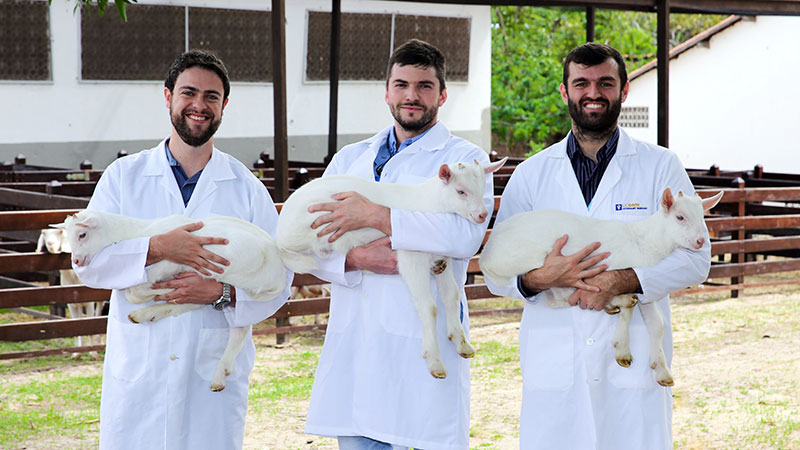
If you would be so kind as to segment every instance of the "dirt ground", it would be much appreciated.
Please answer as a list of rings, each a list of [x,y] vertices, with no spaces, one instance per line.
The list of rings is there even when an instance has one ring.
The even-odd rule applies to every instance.
[[[800,291],[796,287],[753,293],[738,299],[725,298],[727,293],[699,295],[673,298],[673,323],[675,346],[672,371],[675,378],[673,430],[675,449],[800,449],[800,299]],[[518,358],[519,315],[478,317],[472,320],[472,341],[479,350],[472,363],[470,448],[475,449],[518,449],[519,417],[521,398],[521,377]],[[252,399],[248,410],[245,449],[337,449],[334,440],[304,434],[303,429],[308,400],[308,385],[295,387],[301,394],[283,394],[278,401]],[[257,360],[250,387],[269,385],[277,370],[295,364],[301,383],[308,383],[322,340],[320,333],[292,337],[286,345],[276,346],[272,336],[257,337]],[[64,435],[29,440],[11,448],[44,449],[95,448],[97,440],[97,426],[80,437]],[[4,382],[17,383],[38,375],[25,373],[6,373]],[[88,363],[79,368],[82,374],[100,373],[101,363]],[[295,362],[309,360],[307,366]]]

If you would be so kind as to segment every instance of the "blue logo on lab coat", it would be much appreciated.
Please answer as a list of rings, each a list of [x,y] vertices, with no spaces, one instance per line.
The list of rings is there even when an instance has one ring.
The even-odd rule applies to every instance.
[[[615,204],[615,210],[617,211],[621,211],[623,209],[623,205],[621,204]]]

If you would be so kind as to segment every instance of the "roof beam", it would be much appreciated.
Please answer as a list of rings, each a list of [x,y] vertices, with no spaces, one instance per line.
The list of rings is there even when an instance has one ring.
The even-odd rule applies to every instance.
[[[752,15],[800,15],[800,0],[672,0],[669,5],[672,13],[706,13]],[[594,1],[578,0],[420,0],[397,0],[400,1],[422,3],[443,3],[467,5],[518,6],[554,6],[587,8],[588,7],[611,9],[645,11],[656,12],[658,0],[598,0]]]

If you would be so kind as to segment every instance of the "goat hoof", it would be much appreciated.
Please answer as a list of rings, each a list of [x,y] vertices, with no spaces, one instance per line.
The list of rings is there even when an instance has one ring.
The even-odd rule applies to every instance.
[[[447,267],[447,261],[443,259],[444,260],[438,260],[434,262],[434,264],[431,268],[431,272],[435,275],[439,275],[445,271]]]
[[[606,308],[604,309],[606,313],[610,315],[614,315],[620,313],[620,307],[618,306],[606,306]]]
[[[632,363],[632,356],[626,356],[622,357],[617,357],[616,360],[618,364],[622,367],[630,367]]]
[[[129,321],[133,323],[141,323],[137,321],[132,314],[129,314],[128,317]]]
[[[674,381],[672,378],[669,378],[665,379],[661,379],[657,380],[657,383],[662,386],[667,387],[675,386],[674,385]]]
[[[459,355],[464,358],[471,358],[475,355],[476,349],[468,342],[464,336],[462,336],[461,341],[457,346],[457,350]]]
[[[225,386],[224,384],[212,384],[211,387],[211,391],[215,392],[219,392],[223,390],[224,390]]]
[[[446,370],[442,362],[437,360],[429,364],[429,370],[431,374],[434,378],[442,379],[446,377]]]

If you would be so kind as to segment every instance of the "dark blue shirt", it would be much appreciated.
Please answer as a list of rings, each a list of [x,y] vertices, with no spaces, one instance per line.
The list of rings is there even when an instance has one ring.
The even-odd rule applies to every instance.
[[[375,181],[380,181],[381,175],[384,167],[388,160],[405,148],[411,145],[418,140],[428,132],[430,128],[422,133],[412,138],[403,141],[398,147],[394,129],[393,127],[389,132],[386,142],[379,149],[373,164],[374,175]]]
[[[567,155],[570,159],[577,180],[580,186],[587,208],[590,204],[592,199],[596,192],[605,171],[609,163],[616,151],[620,133],[618,127],[609,139],[598,151],[596,155],[597,163],[585,156],[581,150],[572,132],[569,133],[567,143]]]
[[[190,178],[186,174],[179,162],[174,158],[168,146],[169,140],[165,144],[166,156],[176,180],[181,193],[184,204],[185,207],[188,203],[195,188],[202,172],[202,169],[195,174]]]

